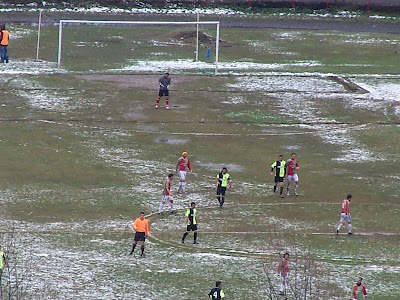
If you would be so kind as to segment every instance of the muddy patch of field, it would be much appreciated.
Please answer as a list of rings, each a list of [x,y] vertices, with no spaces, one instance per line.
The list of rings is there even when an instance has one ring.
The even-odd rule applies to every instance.
[[[164,74],[154,75],[123,75],[102,74],[98,75],[80,75],[76,77],[80,79],[88,81],[100,81],[105,82],[111,85],[115,85],[116,87],[126,89],[141,88],[145,90],[153,90],[158,91],[159,87],[158,80]],[[201,79],[201,76],[187,76],[183,75],[175,76],[171,73],[171,87],[175,88],[183,83],[197,81]]]

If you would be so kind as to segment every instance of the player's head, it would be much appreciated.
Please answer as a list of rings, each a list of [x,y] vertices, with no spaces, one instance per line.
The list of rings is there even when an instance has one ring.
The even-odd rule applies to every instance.
[[[169,72],[165,72],[164,75],[165,78],[169,77]]]
[[[347,200],[351,201],[352,197],[351,193],[350,195],[349,193],[346,197]]]
[[[283,256],[284,258],[288,259],[289,257],[289,252],[285,252]]]
[[[173,175],[174,176],[171,172],[169,175],[168,173],[168,178],[171,179],[173,179]]]
[[[196,204],[195,202],[191,202],[191,208],[195,208]]]
[[[182,154],[183,157],[187,157],[188,154],[187,151],[183,151]]]
[[[145,218],[145,213],[144,212],[140,212],[139,218],[142,220]]]
[[[357,285],[360,286],[362,282],[363,279],[360,275],[357,279]]]
[[[219,288],[221,287],[222,283],[221,281],[216,281],[216,287]]]
[[[228,172],[226,167],[223,167],[222,169],[222,173],[226,174]]]
[[[278,160],[281,161],[283,160],[283,155],[278,155]]]
[[[296,153],[292,153],[291,156],[291,158],[292,160],[296,158]]]

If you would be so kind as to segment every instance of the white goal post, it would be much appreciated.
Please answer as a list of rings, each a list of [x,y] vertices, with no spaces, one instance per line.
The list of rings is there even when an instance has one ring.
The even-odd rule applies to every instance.
[[[177,22],[155,21],[103,21],[81,20],[59,20],[59,31],[58,54],[58,68],[61,69],[62,49],[62,42],[63,24],[104,24],[111,25],[109,24],[128,25],[198,25],[216,25],[216,33],[215,56],[215,74],[219,73],[218,72],[219,46],[220,21],[209,21]],[[196,42],[198,46],[198,39]]]

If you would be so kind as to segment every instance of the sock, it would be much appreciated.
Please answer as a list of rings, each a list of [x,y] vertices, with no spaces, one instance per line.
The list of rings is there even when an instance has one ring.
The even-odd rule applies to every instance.
[[[289,191],[289,186],[287,186],[286,190]]]
[[[282,195],[283,191],[283,187],[280,187],[280,195]]]
[[[161,203],[160,202],[159,213],[162,213],[164,206],[164,205],[165,204]]]
[[[156,101],[156,105],[158,105],[160,101],[160,97],[157,97]]]
[[[134,252],[136,245],[137,244],[133,244],[132,249],[130,254],[132,254]]]
[[[222,196],[221,201],[221,202],[223,205],[225,201],[224,200],[224,196]]]
[[[182,182],[182,189],[183,193],[186,193],[186,182]]]
[[[284,284],[282,283],[281,282],[279,291],[282,292],[284,291]]]
[[[185,232],[182,238],[182,241],[184,241],[188,234],[188,232]]]
[[[275,184],[274,186],[273,191],[275,194],[277,186]]]
[[[173,209],[173,203],[170,203],[169,208],[170,206],[170,210],[172,213]]]
[[[349,224],[348,224],[347,228],[348,226],[348,231],[349,233],[352,232],[352,226],[353,225]]]
[[[169,106],[169,101],[168,97],[166,97],[165,104],[167,106]]]
[[[294,192],[297,192],[297,189],[299,185],[300,184],[296,183],[294,185]]]
[[[340,223],[337,228],[337,230],[341,230],[340,229],[342,225],[341,223]]]
[[[142,245],[141,248],[141,254],[144,254],[144,245]]]
[[[194,242],[196,242],[197,238],[197,232],[194,232]]]

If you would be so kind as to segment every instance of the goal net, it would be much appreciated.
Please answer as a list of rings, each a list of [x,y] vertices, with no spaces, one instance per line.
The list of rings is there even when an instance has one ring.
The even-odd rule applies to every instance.
[[[216,75],[218,71],[219,47],[220,24],[219,21],[208,21],[178,22],[156,21],[104,21],[82,20],[60,20],[59,24],[58,56],[57,63],[59,68],[61,68],[62,61],[63,45],[63,31],[64,25],[75,26],[97,25],[104,26],[114,26],[112,25],[127,26],[131,25],[133,26],[137,25],[142,26],[148,25],[153,26],[155,25],[160,26],[191,26],[195,25],[197,29],[196,50],[196,60],[198,56],[199,34],[199,25],[215,26],[216,30],[215,43],[215,49],[214,70]]]

